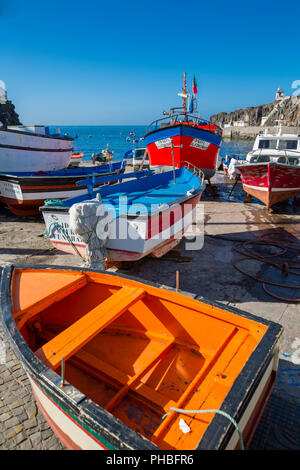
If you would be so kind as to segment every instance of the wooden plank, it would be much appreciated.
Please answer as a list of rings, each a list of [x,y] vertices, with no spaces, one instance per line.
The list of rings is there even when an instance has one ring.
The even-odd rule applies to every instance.
[[[134,303],[140,299],[145,295],[144,289],[138,288],[122,287],[121,289],[89,312],[80,319],[47,343],[34,353],[44,364],[55,370],[60,364],[63,357],[66,360],[74,354],[109,324],[123,313]]]
[[[84,350],[76,351],[76,354],[72,358],[72,362],[78,364],[78,362],[89,366],[102,374],[107,376],[119,385],[123,385],[127,383],[128,380],[130,380],[131,376],[109,364],[99,358],[88,352]]]
[[[159,299],[159,300],[173,303],[195,311],[200,313],[233,325],[237,327],[245,329],[249,331],[250,326],[256,327],[258,326],[262,330],[262,334],[267,330],[266,326],[260,323],[237,314],[213,305],[206,304],[204,300],[199,299],[199,300],[177,292],[163,288],[154,287],[154,286],[131,280],[126,280],[128,286],[143,287],[149,295]],[[101,278],[97,276],[97,273],[88,272],[87,275],[90,281],[102,284],[108,284],[112,286],[116,286],[121,285],[124,280],[120,277],[110,275],[105,273]]]
[[[79,350],[70,361],[76,366],[80,368],[80,365],[84,366],[84,370],[99,379],[105,381],[102,376],[104,375],[112,379],[114,382],[124,386],[133,379],[133,377],[114,367],[84,350]],[[143,402],[146,399],[149,403],[149,408],[153,409],[157,412],[166,411],[171,407],[177,406],[175,402],[162,394],[154,390],[147,385],[141,382],[134,382],[131,386],[129,392],[136,392],[136,398]],[[93,368],[94,373],[89,369]]]
[[[58,289],[42,299],[39,300],[25,309],[20,311],[13,315],[16,322],[19,330],[22,328],[27,321],[55,303],[61,300],[74,292],[87,285],[87,276],[83,275],[66,285]]]
[[[166,343],[158,355],[150,359],[148,363],[146,363],[142,369],[138,371],[135,375],[131,377],[125,385],[120,389],[116,395],[112,397],[110,401],[104,407],[107,411],[111,411],[122,399],[128,392],[131,387],[140,380],[143,375],[148,371],[169,351],[173,344],[173,341],[169,341],[171,342]]]
[[[219,346],[211,360],[206,362],[208,363],[201,369],[188,386],[185,391],[181,396],[175,406],[175,408],[183,408],[185,402],[191,395],[200,382],[225,349],[228,344],[232,339],[237,332],[239,332],[237,328],[232,327],[228,334],[224,337],[223,341]],[[171,423],[171,422],[178,413],[172,410],[168,416],[164,419],[154,433],[152,442],[157,443],[160,438],[165,431]]]
[[[165,341],[172,341],[176,345],[182,348],[192,351],[200,353],[204,358],[210,358],[214,353],[210,350],[204,348],[198,344],[187,341],[182,340],[169,335],[164,334],[153,331],[143,330],[135,328],[117,325],[109,325],[106,330],[107,333],[118,334],[130,334],[139,337]]]
[[[172,400],[166,396],[158,392],[141,382],[136,383],[130,388],[129,393],[134,392],[136,393],[136,399],[142,401],[146,407],[148,405],[144,403],[146,398],[150,405],[151,403],[157,407],[150,406],[148,407],[159,413],[169,411],[170,407],[176,407],[176,402]]]

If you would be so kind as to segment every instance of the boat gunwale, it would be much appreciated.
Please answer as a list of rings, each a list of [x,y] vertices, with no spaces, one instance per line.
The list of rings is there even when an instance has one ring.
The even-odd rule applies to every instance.
[[[12,315],[11,282],[15,270],[40,270],[88,272],[95,273],[96,270],[70,266],[11,264],[3,268],[1,279],[1,313],[4,330],[7,334],[7,339],[14,353],[37,384],[48,391],[63,406],[77,416],[78,420],[85,423],[101,435],[105,435],[107,440],[118,448],[122,447],[137,450],[142,449],[159,450],[159,448],[149,440],[120,421],[100,406],[95,403],[85,399],[78,405],[57,386],[59,376],[40,361],[28,346],[17,327]],[[219,409],[228,413],[237,420],[243,415],[245,405],[250,399],[255,390],[255,386],[262,376],[274,356],[279,338],[283,330],[281,325],[236,308],[227,306],[217,301],[211,301],[192,293],[181,291],[180,294],[187,296],[211,306],[215,307],[262,324],[269,327],[249,357],[233,385],[227,394]],[[195,450],[224,448],[235,431],[234,425],[222,416],[215,414]],[[98,270],[96,272],[111,276],[120,277],[157,288],[163,288],[168,291],[176,292],[176,289],[123,274],[121,276],[117,273]],[[114,437],[118,433],[119,439]],[[47,379],[43,376],[47,373]],[[115,438],[117,442],[113,442]]]
[[[69,179],[81,178],[85,176],[95,176],[99,177],[104,176],[113,175],[123,169],[122,164],[118,167],[117,163],[121,162],[113,162],[117,168],[112,168],[113,172],[107,167],[108,172],[102,171],[97,171],[96,168],[101,168],[101,166],[70,168],[59,170],[49,170],[53,172],[66,171],[72,170],[71,171],[77,170],[77,174],[63,175],[56,175],[34,174],[24,176],[10,173],[6,172],[0,172],[0,181],[5,181],[17,183],[30,181],[35,182],[42,182],[47,179],[60,179],[64,178],[68,180]],[[82,168],[87,171],[80,174],[78,170]],[[89,168],[94,169],[89,172]]]
[[[216,414],[215,419],[215,425],[224,428],[223,434],[222,436],[220,431],[220,437],[216,436],[215,429],[210,429],[211,422],[208,426],[201,440],[201,442],[197,449],[200,450],[205,450],[208,443],[215,443],[216,446],[220,441],[221,443],[220,450],[224,450],[229,442],[236,429],[232,423],[228,423],[227,419],[220,415]],[[265,361],[261,366],[248,391],[243,400],[240,397],[240,405],[234,417],[235,421],[238,422],[242,417],[249,403],[265,373],[276,353],[275,347],[274,347]],[[223,406],[227,398],[227,396],[219,409],[232,416],[234,409],[230,400]],[[230,391],[233,395],[235,394],[239,396],[241,388],[240,382],[235,381]],[[244,372],[244,367],[239,374],[239,380]],[[257,366],[254,360],[253,363],[249,368]],[[246,376],[245,378],[245,386],[247,385]],[[252,358],[250,356],[247,362]],[[274,383],[273,383],[271,388],[273,388]]]
[[[269,166],[275,168],[279,167],[288,168],[295,170],[296,169],[300,169],[300,164],[295,165],[287,163],[283,163],[281,162],[279,163],[274,161],[262,162],[251,162],[247,161],[243,164],[241,164],[235,165],[235,168],[237,168],[240,170],[244,168],[248,168],[251,166],[257,167],[260,166]]]
[[[156,208],[154,211],[140,214],[129,214],[129,213],[118,215],[117,219],[118,218],[137,219],[135,218],[144,219],[148,219],[154,216],[170,210],[171,207],[181,205],[187,201],[192,199],[197,196],[202,194],[206,187],[206,184],[203,180],[202,183],[199,179],[200,183],[199,188],[195,189],[191,195],[187,195],[180,197],[182,198],[175,199]],[[72,206],[68,206],[42,205],[39,209],[42,213],[55,211],[68,213]],[[89,201],[95,198],[97,194],[101,190],[101,186],[93,192],[93,197],[85,200],[85,201]],[[63,203],[67,203],[68,200],[73,199],[80,197],[81,198],[85,196],[83,195],[70,198],[64,199]],[[87,197],[89,192],[86,192]],[[122,182],[117,184],[123,184]],[[77,202],[83,202],[82,200]],[[102,197],[105,198],[105,195]],[[130,204],[127,205],[130,207]],[[112,187],[115,185],[111,185]],[[73,203],[76,204],[76,202]]]
[[[119,168],[114,171],[110,172],[101,174],[97,173],[92,173],[77,175],[66,175],[58,176],[54,175],[46,176],[39,175],[35,176],[28,176],[22,177],[7,174],[3,175],[0,172],[0,181],[12,183],[17,184],[27,184],[39,186],[41,183],[46,184],[51,184],[55,185],[57,180],[60,184],[65,182],[70,183],[77,180],[77,179],[81,179],[85,176],[89,177],[90,176],[108,176],[112,175],[112,176],[120,174]]]
[[[195,126],[189,126],[185,124],[181,123],[179,123],[177,124],[171,125],[160,128],[155,129],[145,134],[144,139],[151,135],[157,133],[155,132],[163,131],[168,129],[172,129],[178,127],[186,128],[189,127],[200,130],[204,132],[208,132],[208,133],[213,135],[219,138],[220,140],[219,144],[213,144],[211,145],[215,145],[219,148],[223,137],[210,130]]]
[[[74,141],[74,138],[71,137],[61,136],[48,135],[36,133],[29,131],[24,131],[19,129],[13,130],[15,129],[2,128],[1,127],[0,132],[5,132],[21,134],[25,135],[41,137],[44,138],[55,139],[60,141],[64,140],[69,141]]]
[[[165,212],[169,210],[174,206],[178,206],[191,199],[197,196],[205,190],[203,189],[194,193],[190,196],[186,196],[180,199],[175,200],[169,203],[167,203],[158,208],[154,211],[149,213],[139,214],[131,214],[129,213],[118,215],[117,219],[125,218],[128,219],[148,219],[152,217]],[[51,212],[52,210],[58,212],[63,212],[68,213],[71,206],[70,207],[64,206],[60,206],[50,205],[48,206],[42,206],[38,209],[42,212]]]

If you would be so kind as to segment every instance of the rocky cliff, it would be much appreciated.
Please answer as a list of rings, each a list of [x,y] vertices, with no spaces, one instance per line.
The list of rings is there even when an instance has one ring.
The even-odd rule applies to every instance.
[[[278,124],[277,120],[287,120],[286,125],[291,126],[300,126],[300,96],[289,96],[291,97],[286,97],[281,100],[277,100],[271,103],[253,107],[249,107],[237,110],[229,113],[223,112],[211,116],[210,120],[223,128],[225,124],[233,126],[236,121],[243,121],[248,126],[273,126]]]
[[[15,107],[11,101],[7,100],[7,102],[3,104],[0,104],[0,121],[4,126],[15,125],[20,125],[21,123],[19,120],[19,116],[15,111]]]

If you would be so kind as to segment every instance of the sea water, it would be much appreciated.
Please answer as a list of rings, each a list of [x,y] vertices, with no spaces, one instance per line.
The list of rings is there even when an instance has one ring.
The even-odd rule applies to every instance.
[[[142,140],[146,132],[147,126],[88,126],[50,126],[50,132],[54,134],[58,128],[62,136],[65,135],[74,138],[74,152],[84,152],[83,160],[90,161],[93,153],[99,153],[109,145],[110,150],[114,152],[114,161],[121,160],[126,152],[137,147],[144,147],[144,141]],[[223,139],[219,154],[221,157],[228,155],[245,154],[251,150],[253,146],[253,141],[244,141]],[[134,136],[129,133],[134,133]],[[139,142],[132,142],[136,140]]]

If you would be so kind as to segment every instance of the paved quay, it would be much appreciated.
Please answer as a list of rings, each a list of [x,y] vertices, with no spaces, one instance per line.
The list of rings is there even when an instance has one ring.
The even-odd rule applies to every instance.
[[[236,269],[234,263],[243,256],[236,252],[237,243],[256,240],[263,235],[285,247],[283,258],[284,264],[300,266],[300,204],[284,203],[268,212],[257,200],[244,205],[244,195],[241,185],[237,185],[230,198],[231,183],[225,180],[219,171],[212,181],[215,192],[208,188],[199,205],[197,224],[192,226],[199,234],[197,246],[186,239],[182,240],[177,250],[161,259],[147,258],[135,264],[128,270],[113,268],[111,270],[155,282],[163,286],[176,287],[176,271],[179,271],[179,286],[182,291],[192,292],[207,299],[225,304],[282,324],[284,328],[281,344],[278,379],[252,443],[252,449],[300,449],[300,302],[280,301],[265,292],[262,283],[255,278],[272,280],[278,283],[300,285],[297,275],[287,274],[251,257],[236,266],[241,267],[253,277],[248,277]],[[4,337],[2,327],[0,325],[0,449],[33,449],[38,450],[63,449],[36,406],[27,377],[22,367],[12,353]],[[8,263],[44,264],[55,265],[79,266],[83,263],[79,257],[58,252],[44,235],[45,228],[42,217],[22,219],[12,215],[4,206],[0,206],[0,267]],[[272,292],[283,298],[295,299],[300,297],[300,289],[276,289],[272,286]],[[261,255],[263,249],[267,249],[267,254],[274,254],[278,247],[263,247],[246,244]],[[205,235],[201,238],[202,228]]]

